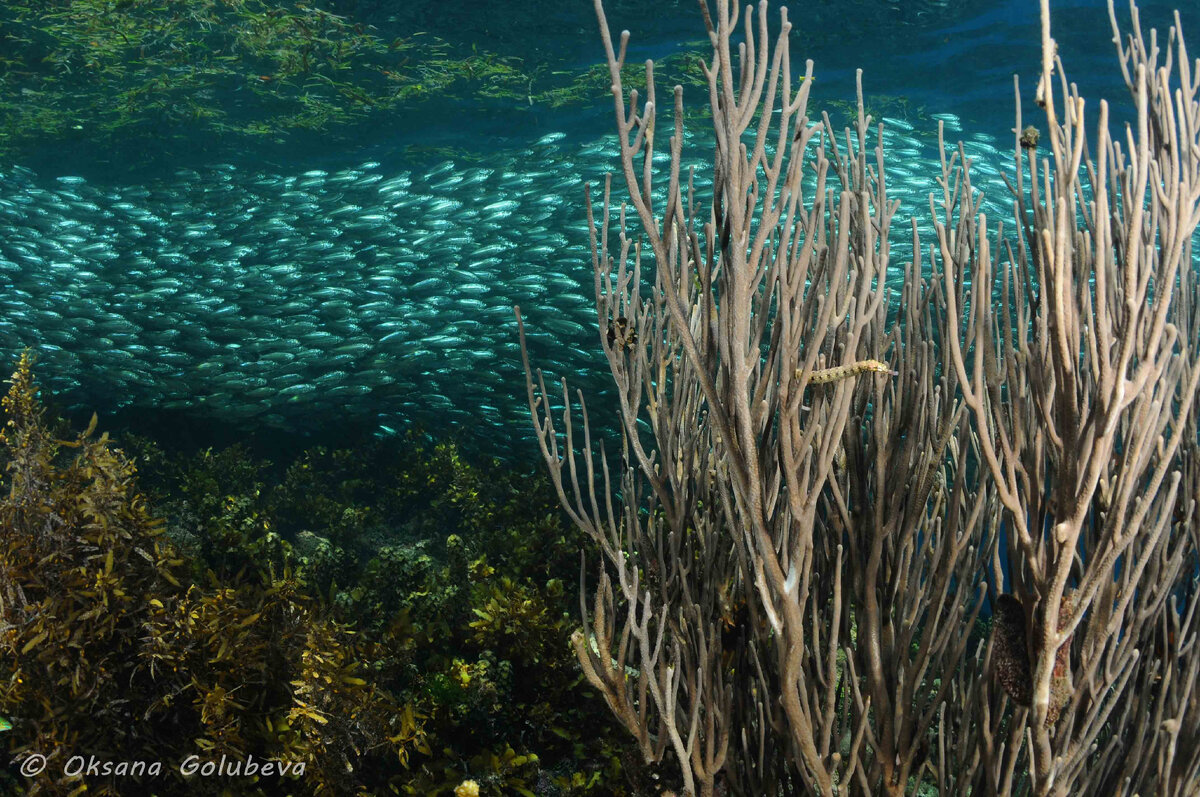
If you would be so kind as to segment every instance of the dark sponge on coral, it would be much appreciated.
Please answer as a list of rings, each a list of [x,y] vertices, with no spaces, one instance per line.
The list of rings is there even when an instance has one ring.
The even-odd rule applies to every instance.
[[[1026,623],[1024,608],[1018,599],[1008,593],[999,596],[996,602],[992,635],[994,672],[1001,685],[1013,701],[1022,706],[1030,706],[1031,700],[1032,676],[1027,646]]]

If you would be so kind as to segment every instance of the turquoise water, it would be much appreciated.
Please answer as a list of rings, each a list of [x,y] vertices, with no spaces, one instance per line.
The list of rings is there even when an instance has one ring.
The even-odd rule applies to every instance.
[[[599,344],[581,186],[614,168],[611,100],[600,90],[561,106],[534,100],[536,76],[580,74],[602,57],[590,4],[411,4],[400,15],[383,3],[334,3],[336,12],[379,30],[428,31],[459,53],[483,47],[520,62],[531,78],[528,97],[482,97],[466,89],[352,119],[319,132],[286,132],[256,140],[213,133],[200,126],[140,127],[116,138],[80,131],[15,146],[0,170],[0,352],[8,359],[26,345],[39,352],[41,379],[70,410],[136,429],[199,425],[237,435],[275,432],[314,438],[352,430],[387,437],[416,425],[436,434],[457,434],[487,454],[529,456],[531,436],[512,307],[522,306],[533,362],[582,389],[603,418],[608,373]],[[1006,218],[1010,205],[1000,174],[1011,171],[1013,72],[1031,93],[1040,47],[1035,3],[856,1],[807,4],[794,12],[793,67],[816,60],[814,102],[844,121],[855,67],[862,66],[868,104],[884,120],[892,194],[903,201],[893,238],[894,279],[912,251],[907,217],[915,216],[928,242],[928,191],[935,189],[937,123],[966,144],[990,219]],[[1069,74],[1089,97],[1125,101],[1101,2],[1056,3],[1055,30]],[[610,3],[610,22],[634,30],[632,60],[669,57],[695,44],[704,30],[693,3]],[[686,159],[698,168],[698,187],[707,187],[705,121],[697,117],[688,132]],[[1169,4],[1142,3],[1143,24],[1167,27]],[[1200,10],[1185,14],[1184,29],[1200,31]],[[689,87],[684,102],[699,107],[706,95]],[[231,88],[231,114],[242,107]]]

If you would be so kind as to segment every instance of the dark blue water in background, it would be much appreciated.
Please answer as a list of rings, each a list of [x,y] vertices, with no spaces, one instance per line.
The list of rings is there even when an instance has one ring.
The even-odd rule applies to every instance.
[[[39,351],[42,379],[72,413],[98,412],[113,425],[236,437],[274,432],[305,438],[356,431],[386,436],[418,424],[435,434],[456,434],[486,454],[527,458],[533,451],[510,306],[519,303],[525,311],[535,363],[583,388],[603,418],[607,368],[598,347],[580,183],[612,168],[612,99],[601,90],[592,99],[558,108],[509,99],[438,98],[316,132],[254,142],[179,127],[93,141],[82,119],[79,135],[24,147],[0,172],[0,352],[6,359],[27,345]],[[1014,73],[1020,76],[1027,123],[1042,123],[1030,100],[1040,68],[1039,10],[1033,1],[823,0],[791,8],[793,69],[815,60],[815,107],[835,109],[854,99],[854,69],[862,67],[865,94],[889,124],[901,218],[926,215],[938,118],[988,167],[978,174],[997,216],[1009,205],[997,176],[1011,164]],[[481,49],[521,60],[527,71],[578,73],[603,58],[591,2],[363,2],[321,5],[389,35],[421,31],[442,38],[459,54]],[[1096,0],[1059,0],[1053,8],[1054,33],[1070,79],[1079,84],[1093,121],[1100,98],[1108,99],[1118,121],[1129,117],[1105,6]],[[694,2],[609,2],[610,24],[634,31],[629,61],[663,58],[703,43],[704,29]],[[1167,31],[1172,3],[1143,2],[1142,23]],[[1200,8],[1181,8],[1184,29],[1200,49]],[[691,162],[701,164],[707,149],[700,129],[690,150]],[[707,94],[689,86],[684,102],[703,105]],[[1118,8],[1118,21],[1128,30],[1128,8]]]

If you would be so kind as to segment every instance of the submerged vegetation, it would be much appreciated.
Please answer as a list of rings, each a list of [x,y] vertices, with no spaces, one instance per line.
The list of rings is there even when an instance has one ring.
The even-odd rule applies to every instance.
[[[481,45],[455,45],[434,34],[413,30],[395,16],[370,22],[352,16],[360,10],[281,0],[37,0],[18,0],[0,7],[0,153],[10,156],[49,140],[105,146],[137,140],[156,148],[171,140],[222,139],[236,147],[248,139],[284,143],[294,131],[331,132],[377,113],[408,113],[431,101],[501,107],[514,111],[589,106],[606,97],[609,78],[604,65],[565,69],[523,54],[502,53]],[[701,92],[707,90],[697,60],[707,42],[689,42],[658,62],[660,79]],[[639,67],[629,65],[624,76],[630,87],[643,82]]]
[[[606,720],[600,699],[585,689],[568,645],[578,542],[561,522],[552,495],[542,480],[466,461],[455,446],[410,436],[404,445],[356,450],[315,449],[280,467],[239,448],[170,455],[148,439],[130,439],[125,452],[92,424],[72,436],[42,408],[29,353],[21,357],[4,401],[3,494],[0,504],[0,714],[13,722],[5,738],[13,762],[3,788],[49,794],[126,794],[135,782],[158,793],[274,793],[450,794],[467,778],[478,782],[481,794],[635,794],[649,775]],[[185,760],[216,761],[292,762],[292,771],[236,780],[180,776]],[[114,762],[162,762],[162,770],[71,777],[72,755]],[[27,781],[17,765],[34,752],[48,757],[46,772]]]
[[[471,77],[482,84],[504,74],[505,68],[484,58],[452,59],[446,43],[417,33],[385,39],[380,32],[348,18],[307,4],[261,0],[202,0],[171,4],[157,0],[51,0],[47,2],[4,4],[6,38],[0,50],[1,98],[4,140],[20,143],[31,136],[102,138],[141,131],[159,136],[173,128],[202,129],[210,133],[274,135],[292,128],[317,129],[444,90],[461,78]]]
[[[153,140],[218,134],[283,140],[290,130],[324,130],[381,112],[410,109],[430,99],[504,103],[512,108],[557,107],[601,97],[608,77],[596,68],[576,73],[484,49],[455,47],[439,37],[390,25],[390,30],[302,2],[279,0],[198,0],[176,4],[161,0],[20,0],[0,7],[0,24],[7,34],[0,41],[0,153],[12,154],[20,148],[48,138],[104,143],[135,136]],[[682,69],[679,76],[693,75],[696,70]]]

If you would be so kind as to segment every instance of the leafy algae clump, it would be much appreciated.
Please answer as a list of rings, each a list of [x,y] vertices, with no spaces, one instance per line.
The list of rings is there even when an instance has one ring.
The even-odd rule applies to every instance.
[[[21,356],[2,407],[7,418],[1,435],[5,475],[0,510],[0,715],[10,718],[13,760],[35,752],[49,758],[43,774],[27,784],[15,778],[4,786],[35,786],[51,793],[69,793],[81,783],[63,773],[67,758],[80,754],[104,761],[167,761],[153,787],[160,790],[186,756],[304,762],[303,790],[343,793],[369,781],[381,788],[402,778],[411,752],[426,751],[421,714],[373,682],[361,664],[362,644],[349,629],[329,618],[290,569],[246,567],[225,580],[211,573],[207,583],[184,586],[187,570],[137,489],[135,464],[91,425],[72,440],[57,440],[50,431],[32,374],[32,357]],[[137,777],[87,778],[90,794],[128,793]],[[209,785],[189,780],[189,793],[202,793]]]
[[[546,481],[466,460],[455,445],[411,438],[389,451],[311,449],[279,469],[240,447],[173,457],[146,440],[122,439],[139,463],[91,425],[75,436],[43,409],[28,353],[19,360],[8,391],[0,453],[0,716],[10,718],[11,769],[0,773],[0,792],[33,787],[52,794],[69,794],[83,783],[61,774],[68,757],[80,754],[110,761],[165,761],[160,774],[86,778],[89,793],[216,794],[230,785],[221,779],[179,778],[177,764],[188,758],[304,762],[303,776],[238,783],[243,794],[444,794],[473,779],[485,795],[543,793],[620,795],[645,792],[649,776],[628,744],[597,722],[605,710],[597,694],[584,691],[568,644],[577,541],[562,523]],[[31,781],[17,774],[20,761],[34,751],[50,757],[44,774]]]

